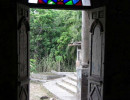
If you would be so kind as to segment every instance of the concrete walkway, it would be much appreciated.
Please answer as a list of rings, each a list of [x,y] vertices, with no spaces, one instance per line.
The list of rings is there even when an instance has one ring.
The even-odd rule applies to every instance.
[[[60,73],[62,72],[58,73],[61,75],[62,74],[67,75],[65,77],[52,80],[49,81],[45,83],[43,83],[43,86],[48,90],[54,95],[59,99],[57,100],[78,100],[76,98],[76,94],[74,94],[70,92],[65,89],[58,86],[57,83],[61,83],[62,81],[67,79],[69,75],[70,76],[72,77],[75,75],[73,73],[69,73],[68,71],[68,73],[66,72]],[[64,83],[63,85],[65,86]],[[70,87],[71,89],[71,86]],[[73,87],[72,88],[73,90]]]
[[[76,82],[77,83],[76,77],[74,72],[51,72],[53,73],[60,76],[64,76],[64,77],[53,79],[47,80],[44,78],[42,78],[46,76],[41,75],[37,74],[39,75],[33,75],[33,77],[31,77],[31,81],[37,81],[43,83],[43,86],[57,98],[59,98],[56,100],[77,100],[76,97],[77,89],[76,91],[77,86]]]
[[[43,86],[47,89],[54,95],[59,99],[57,100],[76,100],[76,97],[70,93],[56,85],[56,81],[57,82],[62,80],[62,78],[58,79],[57,79],[44,83],[43,82]]]

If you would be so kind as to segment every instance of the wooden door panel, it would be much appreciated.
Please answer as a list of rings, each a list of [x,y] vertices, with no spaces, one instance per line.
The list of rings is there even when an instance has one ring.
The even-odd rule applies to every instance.
[[[100,77],[101,67],[101,38],[100,27],[101,26],[97,25],[94,30],[94,32],[92,38],[92,75],[94,75]]]
[[[104,7],[100,7],[102,8],[97,8],[93,10],[90,12],[90,16],[91,30],[90,29],[91,35],[91,39],[90,46],[91,44],[90,48],[91,46],[90,53],[90,64],[89,68],[88,85],[88,100],[103,100],[103,73],[104,73],[103,71],[104,67],[103,63],[104,59],[104,39],[105,33],[104,28],[105,26],[104,21],[105,23],[104,18],[105,18],[104,13],[105,10]]]
[[[29,20],[28,22],[29,17],[27,13],[29,13],[29,8],[26,6],[22,4],[18,4],[17,9],[18,7],[17,13],[18,11],[17,15],[18,13],[17,17],[18,29],[17,39],[19,40],[17,40],[18,44],[18,65],[19,63],[18,70],[18,98],[17,96],[18,100],[29,100],[29,33],[28,35],[29,29]]]
[[[102,88],[100,83],[93,81],[89,81],[89,100],[103,100],[101,99],[102,97],[102,92],[101,88]]]
[[[27,68],[28,64],[27,60],[28,62],[28,51],[27,53],[28,49],[28,40],[27,42],[28,38],[27,34],[28,35],[26,32],[26,26],[23,24],[21,27],[21,31],[19,35],[19,45],[20,49],[19,50],[19,54],[20,62],[19,60],[20,64],[20,71],[19,75],[20,73],[20,78],[23,79],[28,77],[28,69]]]
[[[23,87],[22,85],[19,91],[19,100],[28,100],[28,85],[24,85]]]

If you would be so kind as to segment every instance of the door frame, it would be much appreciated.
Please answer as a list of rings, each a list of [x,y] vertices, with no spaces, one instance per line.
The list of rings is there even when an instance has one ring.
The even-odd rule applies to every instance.
[[[61,9],[64,9],[64,10],[86,10],[86,8],[83,7],[72,8],[72,7],[60,7],[60,6],[53,6],[53,5],[52,6],[49,5],[49,6],[43,6],[43,5],[37,4],[37,5],[35,4],[22,3],[22,5],[24,5],[28,7],[29,10],[30,8],[36,8],[36,9],[39,9],[39,8],[41,9],[42,8],[42,9],[58,9],[61,10]],[[29,44],[28,44],[28,68],[29,68],[28,71],[31,69],[29,68]],[[89,7],[87,9],[91,11],[90,9],[92,9],[92,7]],[[29,33],[28,33],[28,42],[29,42]],[[28,16],[30,18],[30,16],[29,15],[31,14],[28,12]],[[27,24],[28,26],[27,27],[29,28],[29,24]],[[92,25],[95,26],[95,24]],[[93,31],[93,29],[90,30]],[[28,75],[28,78],[30,75]],[[95,23],[97,23],[97,21]],[[30,23],[30,22],[27,22]],[[26,24],[26,23],[25,24]],[[103,29],[103,28],[102,28]],[[26,83],[26,82],[25,83]]]

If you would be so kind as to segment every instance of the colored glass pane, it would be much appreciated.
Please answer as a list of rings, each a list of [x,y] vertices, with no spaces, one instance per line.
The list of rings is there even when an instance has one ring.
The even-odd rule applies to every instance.
[[[64,4],[62,0],[61,2],[60,0],[56,3],[59,5],[63,5]]]
[[[90,0],[82,0],[82,6],[91,6]]]
[[[56,3],[58,1],[56,0],[51,0]]]
[[[91,6],[90,0],[29,0],[29,3],[34,3],[43,4],[47,4],[52,5],[50,4],[55,5],[67,5],[80,6]]]
[[[38,3],[40,4],[44,4],[46,3],[42,1],[44,0],[38,0]]]
[[[47,3],[49,1],[47,0],[43,0],[43,2]]]
[[[73,3],[75,4],[80,1],[78,0],[73,0]]]
[[[62,2],[66,3],[70,0],[65,0]]]
[[[54,4],[56,3],[51,0],[48,0],[48,4]]]
[[[73,5],[73,4],[72,0],[68,1],[65,5]]]
[[[30,0],[27,2],[32,3],[38,3],[38,0]]]
[[[79,2],[74,5],[78,6],[82,6],[82,2],[80,0]]]

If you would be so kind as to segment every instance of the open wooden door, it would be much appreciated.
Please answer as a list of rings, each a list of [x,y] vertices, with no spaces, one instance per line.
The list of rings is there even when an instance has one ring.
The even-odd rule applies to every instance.
[[[105,8],[103,7],[99,8],[97,8],[90,11],[90,22],[91,28],[90,26],[91,30],[90,28],[91,35],[91,39],[90,46],[91,44],[90,51],[90,64],[89,68],[88,85],[88,100],[103,100],[103,87],[104,65],[104,47],[105,49],[104,45],[105,29]]]
[[[19,63],[18,68],[18,93],[17,100],[29,100],[29,9],[28,7],[24,5],[19,3],[18,5],[17,3],[17,24],[18,28],[17,32],[17,36],[18,52],[18,65]]]

